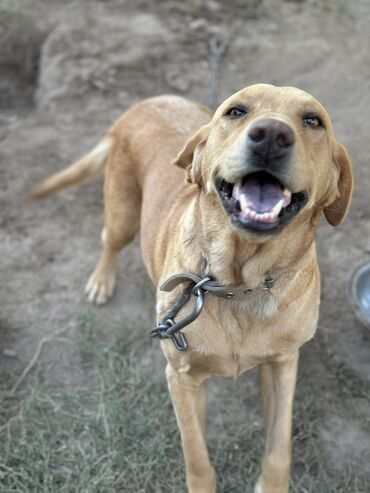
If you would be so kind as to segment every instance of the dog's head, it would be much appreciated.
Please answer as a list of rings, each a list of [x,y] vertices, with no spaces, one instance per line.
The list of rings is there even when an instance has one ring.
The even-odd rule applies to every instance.
[[[329,223],[334,226],[340,224],[347,212],[352,192],[352,181],[351,163],[345,147],[335,139],[330,118],[324,107],[310,95],[303,91],[292,87],[277,87],[258,83],[231,96],[217,109],[210,123],[202,127],[187,143],[175,160],[175,164],[187,169],[188,180],[203,187],[208,196],[218,196],[217,202],[229,216],[232,227],[258,241],[263,241],[280,231],[305,211],[313,211],[322,208]]]

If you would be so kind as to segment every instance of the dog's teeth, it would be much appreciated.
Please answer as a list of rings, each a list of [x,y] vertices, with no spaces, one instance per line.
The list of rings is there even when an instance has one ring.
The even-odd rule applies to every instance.
[[[234,199],[238,200],[240,199],[240,195],[241,183],[236,183],[233,188],[233,194],[232,194]]]
[[[242,193],[239,197],[240,205],[242,210],[250,210],[248,206],[247,205],[247,199],[245,195],[243,194]]]
[[[273,208],[271,211],[271,213],[277,216],[280,212],[284,205],[284,199],[281,199]]]
[[[284,196],[284,198],[279,201],[274,207],[271,212],[277,216],[279,215],[282,209],[290,204],[291,200],[291,192],[287,191],[288,193],[288,194]]]
[[[265,222],[273,222],[277,219],[277,214],[273,211],[274,212],[259,213],[253,210],[248,207],[244,207],[241,211],[241,215],[246,218],[249,219],[256,221]]]
[[[284,206],[286,206],[290,204],[291,200],[292,194],[289,190],[285,188],[283,192],[284,198]]]

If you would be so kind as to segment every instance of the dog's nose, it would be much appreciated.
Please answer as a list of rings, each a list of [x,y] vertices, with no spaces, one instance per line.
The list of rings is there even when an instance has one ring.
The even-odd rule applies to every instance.
[[[248,132],[248,144],[250,149],[255,153],[259,155],[266,160],[283,157],[287,154],[292,147],[295,139],[293,130],[290,126],[283,122],[275,119],[263,119],[253,123]]]

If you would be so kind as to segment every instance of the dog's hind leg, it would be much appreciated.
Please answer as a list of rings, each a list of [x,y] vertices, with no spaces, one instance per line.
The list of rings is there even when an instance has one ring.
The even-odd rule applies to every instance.
[[[289,485],[289,476],[291,457],[291,435],[293,402],[296,380],[298,360],[298,351],[283,361],[276,361],[261,365],[261,382],[263,414],[265,423],[266,445],[261,474],[256,485],[255,493],[288,493]]]
[[[85,291],[89,301],[100,305],[106,303],[113,294],[115,286],[118,255],[124,246],[132,240],[139,228],[140,218],[141,192],[135,176],[131,172],[131,164],[127,156],[119,149],[114,149],[106,167],[105,188],[105,227],[102,234],[103,245],[99,260],[87,283]]]

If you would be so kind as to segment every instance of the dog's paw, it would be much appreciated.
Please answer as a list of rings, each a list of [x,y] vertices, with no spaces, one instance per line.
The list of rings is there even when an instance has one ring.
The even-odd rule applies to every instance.
[[[102,305],[108,302],[113,295],[115,286],[116,277],[114,272],[109,272],[97,270],[93,272],[88,281],[85,288],[85,293],[87,297],[89,302],[94,303],[98,305]]]
[[[268,484],[270,485],[268,485],[263,481],[261,477],[260,477],[257,482],[255,486],[254,493],[288,493],[288,488],[289,490],[288,484],[284,485],[280,485],[280,486],[273,481]]]
[[[263,493],[263,491],[258,483],[255,486],[254,493]]]

